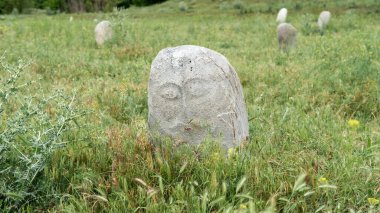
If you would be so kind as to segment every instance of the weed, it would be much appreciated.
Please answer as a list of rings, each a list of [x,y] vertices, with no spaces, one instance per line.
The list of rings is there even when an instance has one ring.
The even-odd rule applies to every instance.
[[[1,119],[2,121],[0,139],[1,143],[0,148],[0,172],[1,176],[0,195],[3,202],[2,205],[13,205],[12,209],[16,209],[25,203],[35,199],[39,192],[42,183],[41,174],[48,164],[54,151],[65,146],[69,141],[64,141],[64,136],[73,127],[71,127],[81,115],[74,107],[74,97],[70,98],[59,92],[49,96],[28,96],[23,94],[26,89],[35,87],[30,82],[24,83],[20,82],[20,78],[23,74],[26,66],[25,62],[20,61],[17,65],[8,64],[4,62],[4,58],[0,58],[1,66],[1,71],[7,73],[7,78],[1,82],[2,87],[0,95],[1,99],[0,105]]]

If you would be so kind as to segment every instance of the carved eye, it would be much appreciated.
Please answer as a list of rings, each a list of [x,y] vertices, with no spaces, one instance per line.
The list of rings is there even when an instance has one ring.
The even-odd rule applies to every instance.
[[[173,100],[177,99],[181,97],[181,92],[179,88],[176,84],[170,83],[166,83],[168,84],[164,84],[160,89],[160,95],[161,97],[166,99]]]
[[[196,79],[192,79],[187,82],[185,87],[186,87],[187,94],[188,93],[194,97],[200,97],[205,95],[210,92],[209,90],[211,85],[208,84],[207,81],[203,80],[204,79],[194,78]]]

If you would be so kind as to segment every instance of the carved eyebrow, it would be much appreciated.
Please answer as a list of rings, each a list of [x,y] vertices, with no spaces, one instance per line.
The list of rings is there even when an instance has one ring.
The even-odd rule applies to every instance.
[[[215,78],[211,77],[212,78],[207,79],[196,77],[192,77],[187,79],[184,83],[185,85],[193,81],[207,82],[211,81],[216,82],[220,82],[224,80],[226,78],[221,77],[223,76],[218,75],[219,78]]]
[[[159,86],[161,88],[170,86],[174,86],[180,88],[181,88],[181,85],[179,85],[174,82],[166,82],[162,84]]]
[[[193,77],[188,79],[185,81],[185,85],[186,84],[193,81],[201,81],[205,82],[208,81],[202,78],[197,77]]]

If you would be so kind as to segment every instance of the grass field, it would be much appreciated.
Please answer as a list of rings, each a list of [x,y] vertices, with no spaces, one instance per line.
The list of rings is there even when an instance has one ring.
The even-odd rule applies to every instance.
[[[65,115],[75,122],[63,133],[56,133],[54,140],[67,145],[52,149],[34,175],[5,175],[11,168],[21,174],[19,153],[35,154],[40,148],[28,148],[0,158],[2,165],[12,165],[8,168],[0,167],[0,206],[4,211],[49,212],[261,212],[380,212],[380,4],[377,0],[353,1],[286,1],[279,3],[260,1],[221,1],[195,0],[182,3],[171,1],[145,8],[132,8],[111,13],[42,15],[5,15],[0,20],[0,43],[2,92],[11,69],[21,64],[19,84],[34,82],[18,90],[14,102],[4,105],[5,96],[1,93],[5,113],[0,114],[2,135],[13,127],[5,122],[20,106],[25,106],[25,97],[34,96],[36,103],[49,95],[58,94],[57,89],[70,99],[66,106],[53,101],[40,110],[50,116],[42,118],[59,123],[59,109],[78,110]],[[155,147],[148,142],[147,115],[147,85],[151,62],[161,49],[184,44],[200,45],[215,50],[226,56],[237,71],[242,84],[249,117],[250,138],[246,145],[227,154],[213,141],[206,141],[203,146],[173,148],[169,140]],[[297,48],[289,54],[279,52],[276,33],[276,13],[283,5],[288,8],[288,19],[298,30]],[[104,19],[111,21],[114,29],[114,39],[98,48],[93,35],[96,22]],[[322,36],[319,32],[316,23],[320,11],[326,9],[332,12],[331,22]],[[9,133],[13,144],[28,144],[21,136]],[[33,121],[28,131],[36,133],[40,125]],[[4,140],[2,136],[0,154],[5,153]],[[42,144],[53,135],[36,141]],[[28,162],[25,168],[33,167],[34,163]]]

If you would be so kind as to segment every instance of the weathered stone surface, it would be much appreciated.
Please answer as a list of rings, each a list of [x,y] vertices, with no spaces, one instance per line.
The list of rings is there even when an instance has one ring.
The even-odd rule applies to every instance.
[[[156,133],[173,138],[177,142],[183,142],[191,144],[200,144],[208,137],[219,140],[224,148],[228,148],[236,146],[248,137],[248,124],[247,113],[240,81],[234,69],[224,56],[212,50],[203,47],[187,45],[171,48],[167,48],[160,51],[152,63],[148,87],[148,100],[149,112],[148,121],[150,133],[155,135]]]
[[[281,8],[279,12],[276,20],[278,23],[284,23],[286,22],[287,14],[287,9],[285,8]]]
[[[98,45],[102,45],[108,40],[112,38],[112,30],[111,23],[108,21],[102,21],[96,25],[95,30],[95,36],[96,42]]]
[[[320,14],[318,21],[318,25],[320,29],[320,30],[324,30],[324,29],[327,25],[331,17],[331,13],[328,11],[322,11]]]
[[[297,31],[291,24],[287,23],[282,23],[278,26],[277,30],[279,46],[280,50],[287,51],[288,51],[295,46],[297,38]]]

